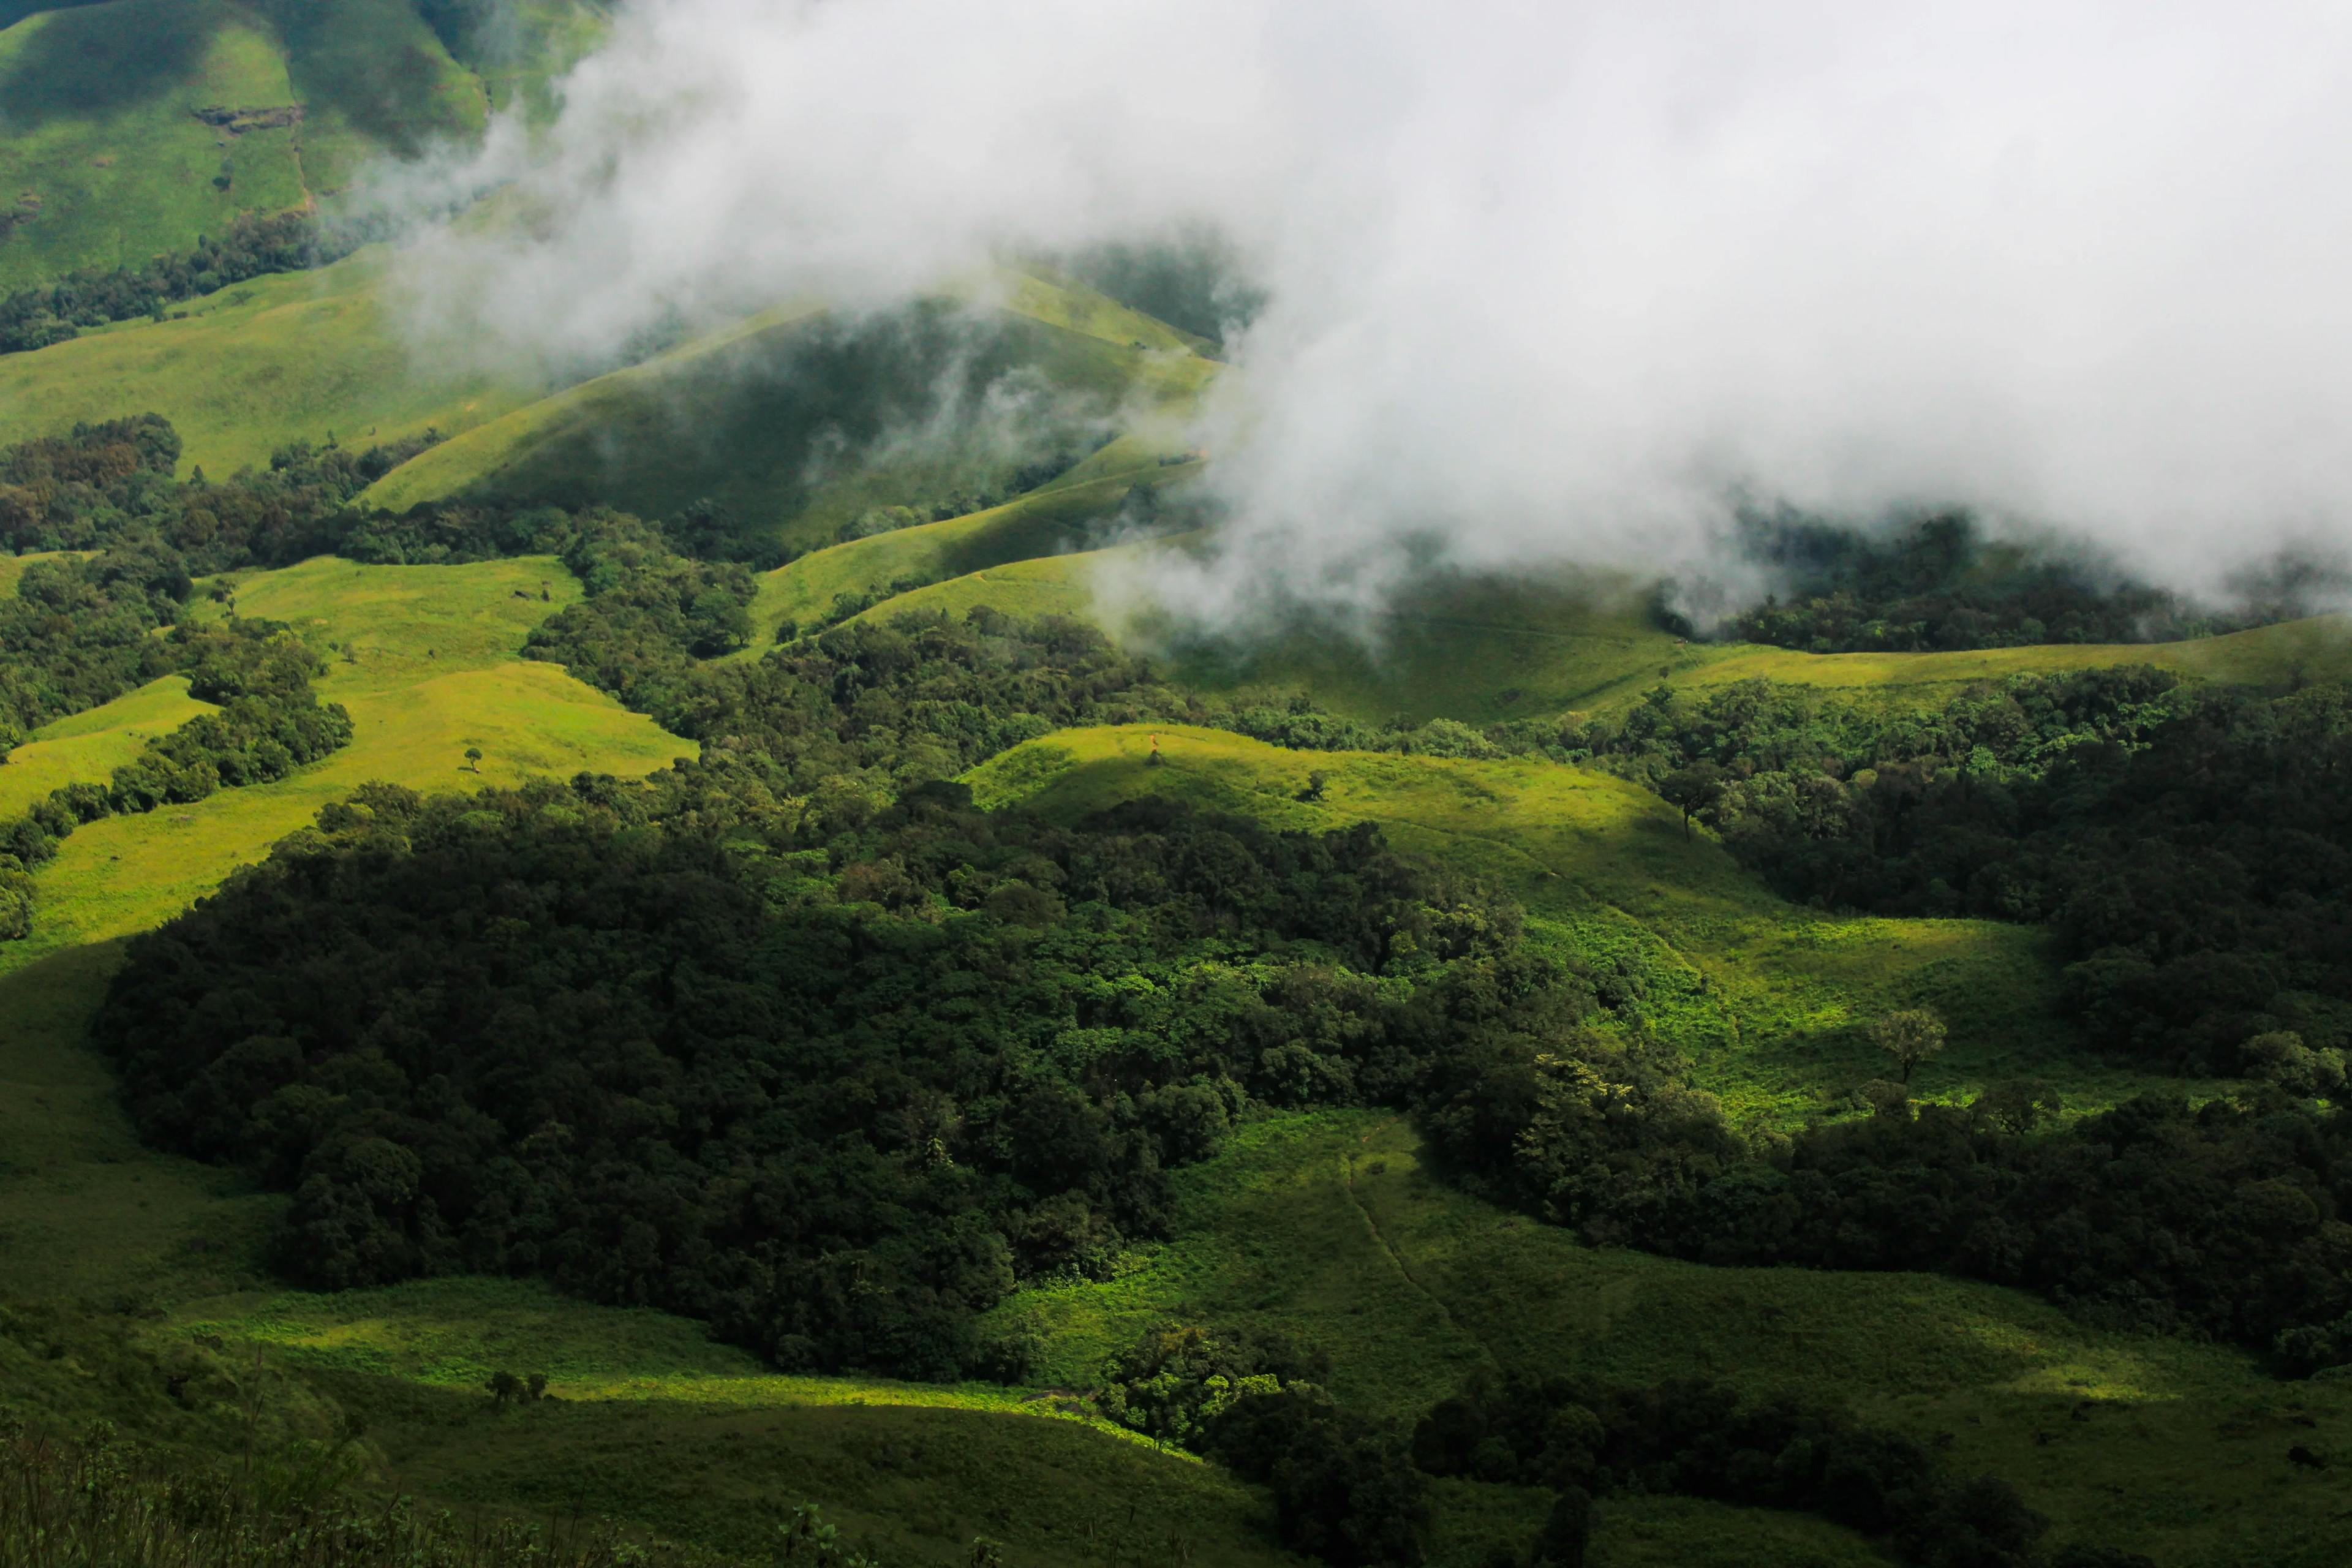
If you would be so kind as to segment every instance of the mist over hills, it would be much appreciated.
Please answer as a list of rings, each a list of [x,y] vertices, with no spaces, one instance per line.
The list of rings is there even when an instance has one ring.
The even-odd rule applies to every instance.
[[[1661,7],[888,0],[103,0],[1,16],[0,223],[0,1563],[184,1563],[1479,1568],[2339,1568],[2352,1416],[2352,672],[2340,445],[2344,22],[2325,9]]]
[[[512,178],[547,210],[532,236],[481,235],[421,249],[409,274],[423,314],[514,349],[568,352],[635,330],[663,311],[737,310],[803,287],[882,300],[1013,245],[1067,250],[1211,226],[1265,300],[1229,351],[1247,374],[1203,414],[1234,516],[1227,569],[1189,584],[1201,605],[1236,604],[1270,581],[1314,596],[1373,594],[1423,552],[1471,565],[1559,559],[1652,567],[1696,560],[1748,504],[1869,522],[1894,511],[1968,507],[1994,525],[2075,534],[2164,587],[2212,589],[2283,546],[2332,548],[2345,523],[2334,276],[2348,247],[2333,204],[2344,110],[2325,73],[2345,44],[2331,7],[2281,6],[2242,24],[2183,10],[2124,23],[2104,5],[1959,7],[1896,19],[1843,8],[1580,6],[1439,16],[1416,7],[1128,6],[762,6],[717,2],[650,8],[569,79],[565,108],[544,138],[497,137],[465,178]]]

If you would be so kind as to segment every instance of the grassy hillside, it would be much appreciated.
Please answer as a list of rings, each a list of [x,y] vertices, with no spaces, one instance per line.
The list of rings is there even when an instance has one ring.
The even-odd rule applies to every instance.
[[[275,1376],[301,1375],[362,1418],[382,1479],[442,1502],[621,1519],[725,1549],[762,1550],[777,1519],[803,1499],[904,1563],[962,1564],[972,1535],[1002,1539],[1023,1564],[1091,1564],[1118,1551],[1148,1562],[1181,1539],[1202,1563],[1295,1563],[1265,1543],[1257,1499],[1214,1469],[1069,1415],[1065,1401],[1037,1391],[779,1377],[677,1319],[582,1304],[506,1281],[447,1280],[329,1298],[263,1290],[258,1246],[281,1199],[247,1192],[235,1174],[156,1155],[135,1143],[105,1068],[80,1043],[114,954],[103,944],[65,952],[0,978],[0,1235],[6,1237],[12,1292],[89,1300],[151,1357],[185,1358],[205,1344],[239,1374],[257,1352]],[[80,1416],[179,1409],[101,1364],[81,1364],[60,1390],[16,1375],[16,1342],[0,1337],[0,1373],[19,1397]],[[563,1403],[501,1414],[479,1389],[487,1370],[549,1371]]]
[[[1147,457],[1094,478],[1056,481],[1000,507],[959,518],[898,530],[816,551],[761,577],[751,612],[756,630],[752,644],[736,658],[757,658],[787,619],[806,629],[829,614],[837,598],[845,595],[888,596],[894,583],[929,583],[962,577],[996,566],[1051,556],[1081,542],[1117,518],[1121,505],[1139,484],[1156,488],[1198,474],[1199,463],[1167,465]]]
[[[445,39],[411,0],[121,0],[48,10],[30,0],[0,0],[0,290],[83,267],[135,264],[220,231],[239,213],[293,208],[344,190],[369,163],[478,137],[493,107],[546,110],[550,79],[603,37],[605,12],[594,0],[513,0],[478,26],[458,8],[436,10]],[[247,111],[227,125],[198,119],[199,109]]]
[[[74,424],[152,411],[170,418],[184,440],[183,473],[201,466],[216,478],[267,460],[273,450],[297,440],[339,439],[359,447],[414,435],[430,426],[454,434],[504,414],[545,390],[534,382],[441,368],[417,360],[386,319],[381,292],[388,257],[373,247],[320,271],[260,278],[184,306],[186,319],[124,323],[29,353],[0,355],[0,445],[62,431]]]
[[[393,471],[361,499],[390,511],[455,496],[493,496],[575,505],[593,500],[658,518],[706,499],[728,508],[750,535],[802,547],[828,542],[841,524],[872,507],[924,507],[960,492],[1003,489],[1057,423],[1101,419],[1183,402],[1197,391],[1213,367],[1165,343],[1097,334],[1144,331],[1131,312],[1026,279],[971,315],[936,303],[908,316],[850,324],[807,305],[776,310],[632,368],[604,375],[484,425]],[[1047,405],[1008,416],[978,410],[943,418],[936,407],[940,388],[952,384],[968,399],[1002,377],[1046,395]]]
[[[484,129],[488,106],[481,82],[454,59],[409,0],[328,0],[324,5],[290,0],[261,0],[261,7],[279,29],[296,100],[305,107],[300,146],[306,177],[313,191],[332,192],[348,185],[364,163],[387,153],[403,157],[421,155],[438,142],[470,140]]]
[[[238,611],[293,624],[331,656],[330,671],[315,683],[322,700],[344,703],[355,723],[354,742],[327,761],[274,784],[221,792],[192,805],[102,820],[78,830],[40,874],[41,917],[33,938],[0,949],[0,967],[17,967],[48,953],[158,925],[361,783],[380,779],[425,790],[454,790],[585,770],[641,775],[696,749],[552,666],[517,658],[530,626],[579,595],[577,584],[550,557],[455,567],[372,567],[325,558],[237,584]],[[478,774],[469,771],[463,753],[471,746],[486,752]]]
[[[2028,1074],[2060,1084],[2072,1105],[2106,1104],[2154,1081],[2074,1057],[2057,1009],[2057,975],[2047,932],[1978,921],[1913,921],[1834,915],[1786,904],[1752,881],[1703,831],[1687,839],[1675,815],[1652,795],[1618,778],[1529,758],[1486,763],[1382,753],[1292,752],[1221,731],[1129,726],[1061,731],[1003,753],[969,775],[977,799],[991,807],[1024,800],[1055,816],[1079,816],[1141,792],[1172,794],[1291,827],[1317,829],[1375,820],[1399,846],[1441,857],[1506,885],[1530,910],[1539,936],[1627,976],[1653,1026],[1691,1057],[1696,1078],[1736,1115],[1788,1124],[1847,1109],[1853,1090],[1884,1070],[1860,1024],[1895,1007],[1933,1005],[1951,1022],[1951,1048],[1921,1074],[1916,1091],[1928,1099],[1972,1093],[1989,1082]],[[1322,800],[1301,801],[1311,772],[1325,775]],[[1155,734],[1164,761],[1148,762]]]
[[[0,768],[0,819],[12,819],[56,789],[80,781],[104,783],[115,768],[131,761],[152,737],[170,732],[214,706],[190,698],[186,677],[168,675],[107,703],[44,726],[12,752]]]
[[[960,615],[981,603],[1024,615],[1053,613],[1089,618],[1140,642],[1167,648],[1182,680],[1206,689],[1234,691],[1305,689],[1331,710],[1363,719],[1416,723],[1442,716],[1475,723],[1622,706],[1662,681],[1702,689],[1758,677],[1906,700],[1937,701],[1961,685],[2010,675],[2147,663],[2202,679],[2268,686],[2352,677],[2352,618],[2318,616],[2215,637],[2159,644],[2053,645],[1968,652],[1817,655],[1769,647],[1689,643],[1661,628],[1645,613],[1638,584],[1568,574],[1507,580],[1440,574],[1405,591],[1387,611],[1357,626],[1312,621],[1227,640],[1168,642],[1143,594],[1121,598],[1118,590],[1150,589],[1158,553],[1175,546],[1163,540],[999,566],[902,595],[867,613],[879,617],[918,608]]]
[[[286,106],[297,100],[277,31],[262,16],[221,0],[112,0],[108,4],[30,16],[0,34],[0,290],[79,266],[131,264],[221,229],[239,212],[298,206],[307,198],[298,127],[254,128],[234,137],[195,118],[194,108]]]
[[[1843,1399],[1923,1441],[1948,1444],[1956,1465],[2010,1477],[2057,1523],[2056,1537],[2118,1543],[2171,1564],[2330,1564],[2342,1538],[2338,1489],[2284,1458],[2292,1442],[2352,1442],[2352,1384],[2279,1385],[2242,1354],[2176,1340],[2100,1333],[2017,1293],[1933,1277],[1711,1268],[1582,1246],[1570,1235],[1468,1198],[1425,1169],[1409,1127],[1378,1113],[1332,1113],[1264,1121],[1242,1131],[1229,1153],[1182,1173],[1176,1235],[1114,1282],[1037,1289],[1013,1299],[999,1314],[1048,1334],[1051,1377],[1082,1382],[1103,1355],[1163,1320],[1256,1323],[1287,1331],[1332,1353],[1336,1393],[1370,1408],[1410,1412],[1482,1366],[1551,1370],[1633,1381],[1705,1373],[1751,1388],[1801,1387]],[[1665,1533],[1683,1562],[1839,1561],[1839,1556],[1709,1555],[1700,1544],[1727,1521],[1699,1514]],[[1595,1563],[1640,1562],[1633,1539],[1647,1523],[1612,1504],[1595,1542]],[[1508,1511],[1516,1500],[1498,1489],[1467,1486],[1445,1497],[1463,1511]]]

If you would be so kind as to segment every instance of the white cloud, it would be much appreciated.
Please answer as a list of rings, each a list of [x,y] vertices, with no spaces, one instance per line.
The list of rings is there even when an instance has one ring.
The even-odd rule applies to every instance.
[[[1013,246],[1069,247],[1206,218],[1232,236],[1272,290],[1208,437],[1234,510],[1233,574],[1196,586],[1213,597],[1275,576],[1307,590],[1368,592],[1426,540],[1470,564],[1556,558],[1670,564],[1698,550],[1738,494],[1856,514],[1946,501],[2095,536],[2151,574],[2193,585],[2292,539],[2343,539],[2352,510],[2352,11],[2338,5],[1556,3],[1399,0],[648,0],[569,82],[565,115],[539,144],[509,127],[464,178],[515,177],[535,216],[526,237],[460,229],[411,253],[441,321],[502,350],[578,354],[678,311],[716,317],[807,293],[883,302]]]

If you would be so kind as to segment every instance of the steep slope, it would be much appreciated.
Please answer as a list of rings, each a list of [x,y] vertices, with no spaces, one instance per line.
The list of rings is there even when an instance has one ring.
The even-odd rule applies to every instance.
[[[752,644],[735,658],[756,658],[788,623],[803,633],[835,618],[844,603],[890,598],[917,585],[960,578],[1002,564],[1024,563],[1074,548],[1115,525],[1127,501],[1139,489],[1151,492],[1198,474],[1198,462],[1169,464],[1144,455],[1123,468],[1100,464],[1097,477],[1076,479],[1066,476],[1002,506],[959,518],[908,527],[815,551],[761,576],[751,613],[756,631]]]

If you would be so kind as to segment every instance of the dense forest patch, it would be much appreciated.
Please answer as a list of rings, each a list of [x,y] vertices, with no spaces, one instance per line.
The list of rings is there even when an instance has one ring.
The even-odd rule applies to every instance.
[[[1663,686],[1625,714],[1562,726],[1562,753],[1634,776],[1720,832],[1726,846],[1790,898],[1899,915],[1975,915],[2052,924],[2067,942],[2073,998],[2095,1042],[2124,1058],[2212,1073],[2278,1077],[2306,1092],[2330,1092],[2343,1083],[2343,1050],[2352,1040],[2352,822],[2341,808],[2352,769],[2352,690],[2328,684],[2275,696],[2189,685],[2160,670],[2121,668],[1983,683],[1926,712],[1859,705],[1802,687],[1748,681],[1693,700]]]
[[[678,774],[669,811],[607,782],[435,802],[373,789],[132,952],[97,1033],[122,1058],[135,1117],[150,1139],[295,1189],[284,1260],[302,1279],[331,1287],[455,1269],[545,1273],[583,1294],[688,1311],[789,1365],[878,1365],[929,1376],[1018,1369],[1018,1348],[980,1344],[971,1321],[1021,1279],[1107,1268],[1120,1242],[1164,1224],[1164,1168],[1213,1150],[1233,1116],[1252,1105],[1407,1100],[1461,1055],[1571,1047],[1633,1102],[1670,1094],[1640,1051],[1569,1027],[1585,994],[1519,947],[1514,912],[1444,870],[1393,857],[1368,832],[1310,838],[1142,804],[1076,833],[971,813],[950,785],[919,788],[854,828],[820,803],[766,809],[755,782]]]

